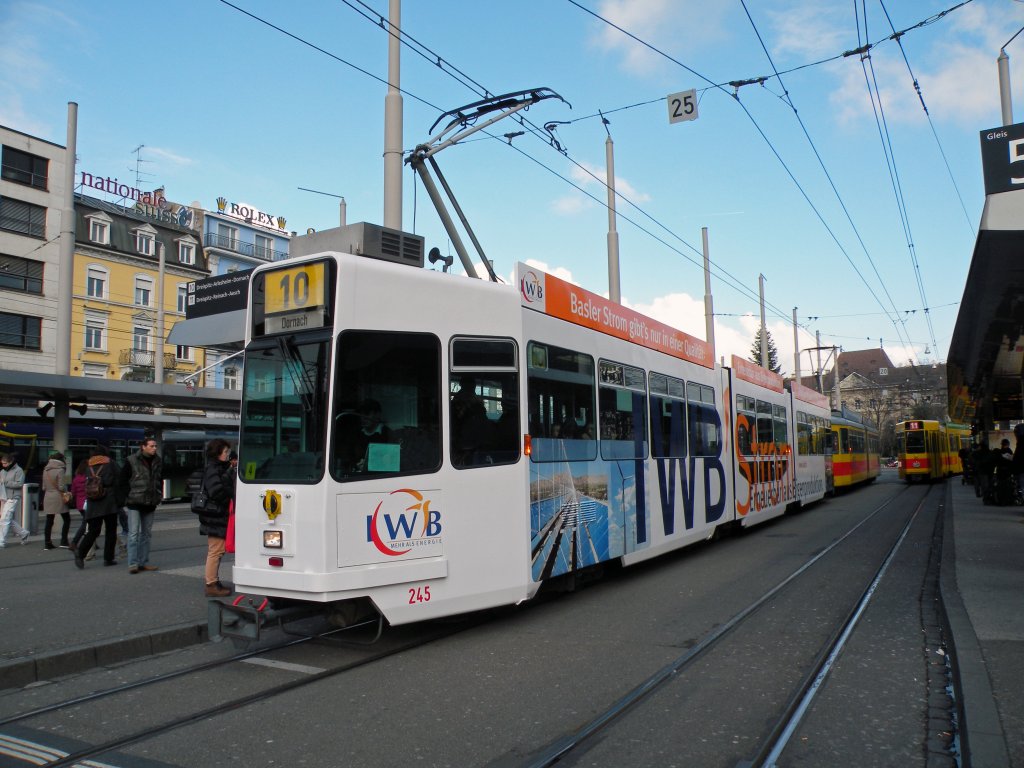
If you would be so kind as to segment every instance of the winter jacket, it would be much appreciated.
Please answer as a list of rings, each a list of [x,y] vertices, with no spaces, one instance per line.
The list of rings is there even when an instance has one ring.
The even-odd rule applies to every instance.
[[[68,512],[68,506],[63,502],[62,494],[66,489],[65,473],[66,467],[65,462],[51,457],[43,471],[41,481],[41,488],[43,492],[43,510],[46,515],[53,515],[64,514]]]
[[[70,489],[74,497],[74,507],[79,510],[84,512],[86,500],[85,491],[86,474],[76,474],[71,480]]]
[[[127,458],[122,468],[120,478],[121,494],[125,499],[125,506],[135,509],[154,509],[162,500],[162,460],[158,454],[154,454],[150,462],[146,462],[140,450]]]
[[[16,515],[20,507],[22,496],[22,488],[25,482],[25,475],[23,470],[17,463],[13,463],[6,469],[0,469],[0,489],[2,489],[2,494],[0,498],[13,501],[11,508],[12,514]]]
[[[89,520],[110,515],[117,515],[119,507],[116,497],[117,473],[111,460],[108,456],[91,456],[88,463],[88,472],[97,472],[100,476],[107,493],[102,499],[86,499],[85,519]]]
[[[200,534],[221,538],[226,537],[230,501],[234,498],[235,488],[234,481],[235,475],[230,463],[212,459],[207,461],[203,477],[203,486],[208,498],[207,510],[200,514]]]

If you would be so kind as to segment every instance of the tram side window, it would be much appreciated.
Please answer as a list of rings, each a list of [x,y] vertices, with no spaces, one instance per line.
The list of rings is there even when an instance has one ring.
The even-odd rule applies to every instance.
[[[774,430],[772,418],[772,407],[771,403],[757,399],[756,404],[756,443],[766,445],[774,442]]]
[[[677,458],[686,456],[686,397],[685,382],[680,379],[652,372],[649,376],[649,399],[651,430],[651,455],[656,458]]]
[[[802,411],[797,411],[796,419],[797,429],[797,450],[800,455],[809,455],[813,453],[813,427],[811,421],[812,417]]]
[[[865,452],[865,436],[863,431],[859,430],[850,430],[849,434],[850,446],[849,452],[859,454]]]
[[[514,462],[519,459],[520,427],[518,395],[519,386],[516,342],[509,339],[454,338],[451,343],[451,369],[449,375],[451,463],[458,469]]]
[[[528,406],[529,430],[532,448],[531,460],[535,462],[578,460],[594,460],[597,456],[597,442],[595,438],[595,367],[593,358],[586,354],[546,344],[531,342],[527,346]]]
[[[365,331],[349,331],[339,335],[334,406],[332,416],[331,473],[339,481],[353,481],[382,476],[430,473],[437,470],[441,462],[440,414],[441,408],[441,343],[433,334]]]
[[[736,437],[737,447],[741,455],[752,456],[754,452],[753,445],[756,441],[757,419],[757,404],[754,398],[743,395],[737,395],[736,400],[737,422],[737,433]]]
[[[689,435],[689,455],[694,456],[717,456],[721,454],[721,421],[715,408],[714,389],[709,386],[689,382],[687,388]]]
[[[600,380],[599,397],[599,421],[602,458],[609,460],[645,458],[647,454],[646,389],[644,370],[636,367],[601,359],[599,363]]]
[[[773,441],[778,446],[787,445],[789,441],[786,406],[778,405],[772,405],[773,421]]]

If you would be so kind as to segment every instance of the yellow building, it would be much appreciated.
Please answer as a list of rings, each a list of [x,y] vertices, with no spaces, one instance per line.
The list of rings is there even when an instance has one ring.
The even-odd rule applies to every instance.
[[[192,223],[199,217],[175,214],[170,208],[147,205],[123,207],[83,195],[76,195],[76,242],[75,246],[70,370],[72,375],[113,380],[156,382],[162,370],[162,384],[176,384],[205,365],[205,353],[201,348],[167,345],[165,340],[173,325],[185,318],[186,284],[209,275],[200,232],[178,223]]]

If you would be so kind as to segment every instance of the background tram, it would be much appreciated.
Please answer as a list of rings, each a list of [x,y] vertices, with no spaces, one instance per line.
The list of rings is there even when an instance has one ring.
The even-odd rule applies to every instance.
[[[832,445],[832,458],[835,487],[837,491],[848,489],[859,484],[873,481],[880,473],[879,445],[878,432],[874,427],[863,423],[858,415],[845,409],[841,411],[833,411],[831,419]]]
[[[970,446],[970,431],[968,426],[931,420],[907,420],[896,424],[896,436],[900,478],[908,482],[937,480],[963,472],[959,449]]]

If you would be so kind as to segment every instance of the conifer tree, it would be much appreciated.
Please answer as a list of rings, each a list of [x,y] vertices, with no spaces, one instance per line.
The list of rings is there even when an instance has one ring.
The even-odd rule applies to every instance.
[[[778,351],[771,335],[770,331],[765,330],[767,335],[768,369],[776,373],[782,374],[781,366],[778,359]],[[749,359],[753,362],[759,365],[761,364],[761,335],[763,326],[759,326],[754,338],[750,353]]]

